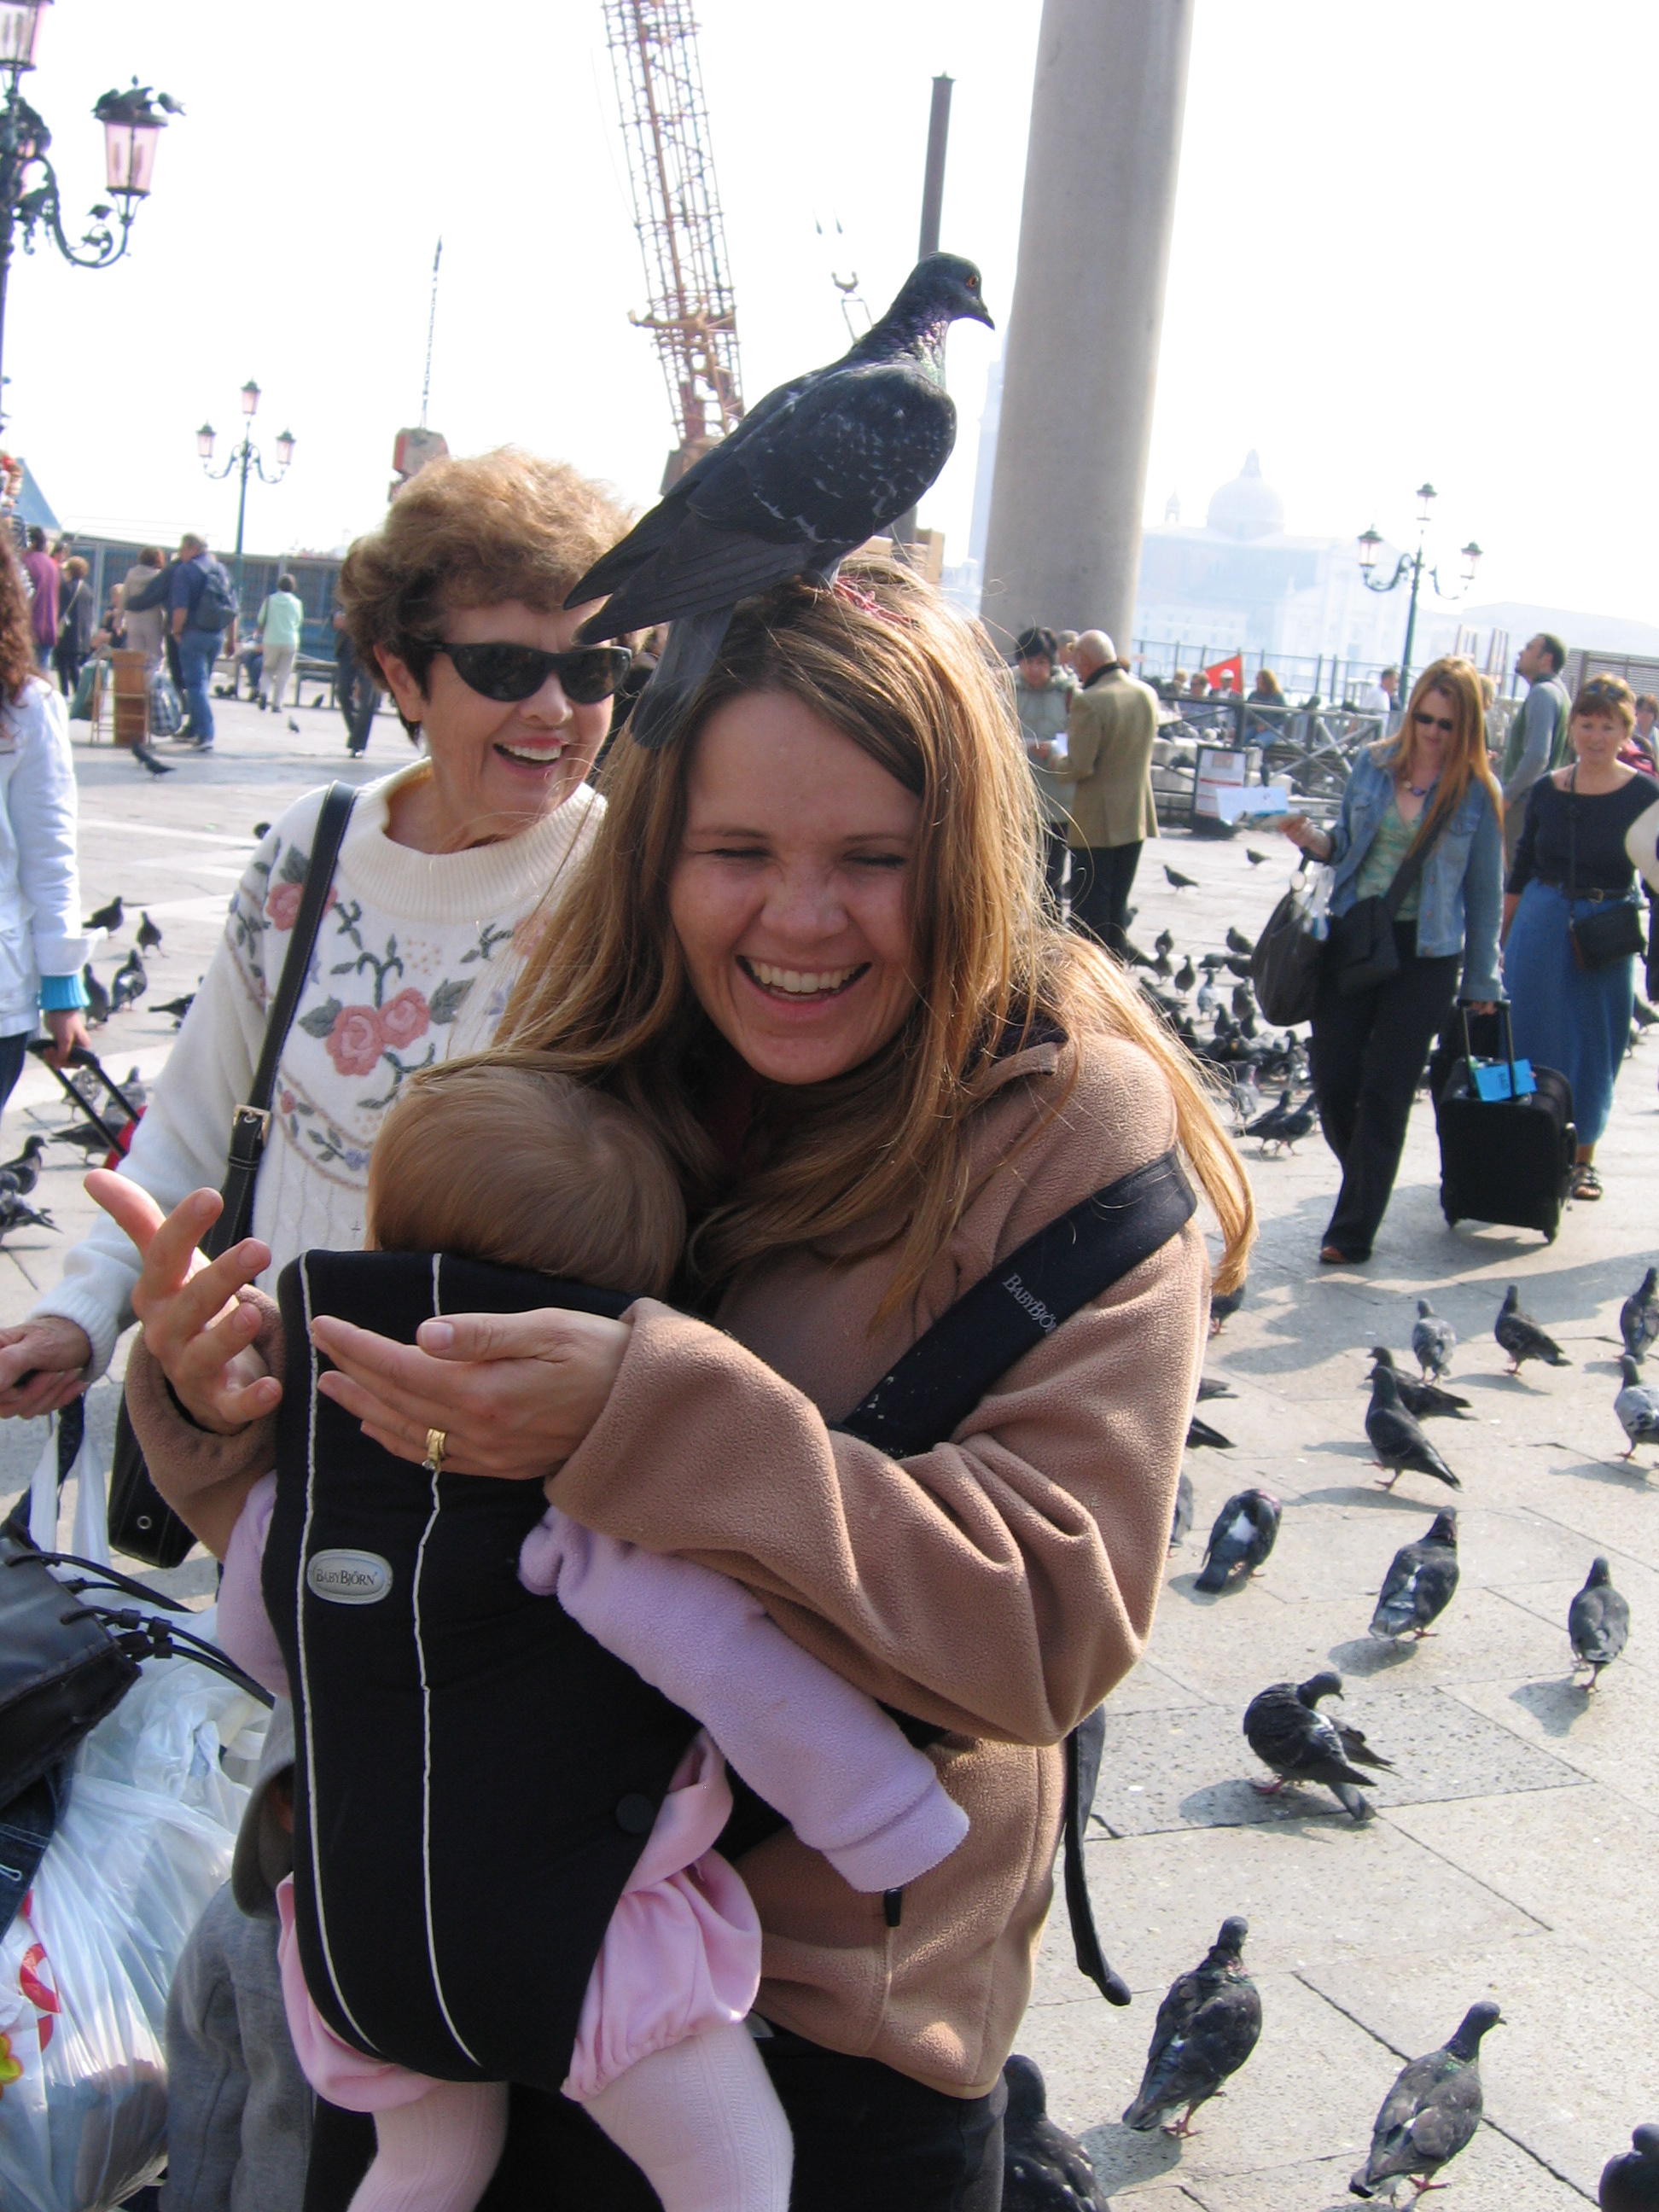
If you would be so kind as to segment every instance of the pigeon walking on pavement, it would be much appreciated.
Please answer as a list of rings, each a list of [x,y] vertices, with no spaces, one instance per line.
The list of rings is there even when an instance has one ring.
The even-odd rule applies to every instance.
[[[1449,1372],[1451,1356],[1457,1341],[1455,1332],[1449,1324],[1437,1316],[1428,1300],[1421,1297],[1417,1301],[1418,1319],[1412,1331],[1412,1350],[1419,1363],[1421,1376],[1439,1382]]]
[[[1601,2212],[1659,2212],[1659,2126],[1649,2123],[1632,2130],[1632,2149],[1610,2160],[1604,2167],[1600,2180],[1597,2202]]]
[[[1461,1481],[1425,1434],[1418,1420],[1404,1408],[1392,1367],[1378,1365],[1372,1370],[1372,1396],[1365,1415],[1365,1428],[1379,1465],[1392,1471],[1383,1486],[1391,1490],[1402,1472],[1411,1470],[1431,1476],[1455,1489],[1462,1489]]]
[[[629,728],[639,744],[659,746],[672,733],[681,712],[716,659],[736,604],[796,575],[830,584],[843,558],[915,505],[941,471],[956,441],[957,413],[945,385],[944,349],[950,323],[965,317],[991,326],[977,267],[960,256],[937,252],[918,264],[883,317],[840,360],[777,386],[685,472],[660,501],[574,586],[565,604],[578,607],[605,597],[609,603],[583,625],[580,638],[589,644],[667,623],[672,625],[660,662],[634,710]]]
[[[1395,1639],[1410,1634],[1419,1640],[1431,1632],[1431,1626],[1449,1607],[1459,1582],[1455,1511],[1449,1510],[1439,1513],[1425,1536],[1397,1550],[1386,1574],[1370,1627],[1370,1634],[1380,1639]]]
[[[1592,1561],[1585,1585],[1572,1599],[1568,1619],[1569,1633],[1577,1664],[1589,1668],[1586,1693],[1594,1693],[1601,1671],[1614,1662],[1623,1651],[1628,1638],[1629,1610],[1626,1600],[1611,1583],[1609,1563],[1605,1557],[1598,1556]]]
[[[163,940],[162,931],[153,922],[147,910],[141,913],[141,921],[136,935],[136,942],[140,953],[147,953],[160,949]]]
[[[106,904],[94,911],[88,917],[84,926],[87,930],[100,929],[112,935],[119,930],[123,923],[125,910],[122,897],[118,894]]]
[[[135,946],[112,980],[110,991],[111,1009],[117,1013],[136,1001],[148,989],[148,975]]]
[[[1438,2185],[1434,2176],[1474,2138],[1481,2118],[1484,2100],[1478,2062],[1482,2037],[1503,2019],[1498,2004],[1484,2000],[1473,2005],[1445,2045],[1410,2063],[1401,2071],[1378,2112],[1367,2161],[1350,2179],[1350,2193],[1369,2200],[1386,2185],[1391,2198],[1396,2180],[1409,2178],[1419,2192]]]
[[[1494,1337],[1512,1361],[1509,1374],[1516,1375],[1527,1359],[1538,1359],[1555,1368],[1571,1364],[1557,1344],[1519,1307],[1517,1285],[1510,1284],[1493,1328]]]
[[[20,1196],[27,1196],[33,1188],[38,1179],[40,1160],[48,1139],[38,1132],[27,1139],[21,1152],[11,1160],[0,1165],[0,1186]]]
[[[1246,858],[1253,867],[1266,864],[1271,856],[1255,848],[1246,847]]]
[[[1242,1962],[1242,1948],[1249,1930],[1245,1918],[1234,1915],[1224,1921],[1215,1942],[1195,1968],[1177,1977],[1159,2006],[1139,2094],[1122,2115],[1124,2125],[1146,2134],[1160,2125],[1178,2139],[1192,2133],[1192,2118],[1249,2059],[1261,2033],[1262,2011],[1259,1993]],[[1185,2113],[1171,2123],[1169,2117],[1184,2105]]]
[[[1615,1396],[1614,1412],[1628,1439],[1629,1449],[1621,1457],[1627,1462],[1633,1457],[1640,1444],[1647,1443],[1659,1446],[1659,1383],[1644,1383],[1637,1360],[1627,1352],[1621,1358],[1622,1386]]]
[[[1340,1674],[1327,1669],[1298,1686],[1285,1681],[1272,1685],[1252,1699],[1244,1717],[1243,1731],[1254,1752],[1279,1778],[1274,1783],[1252,1784],[1263,1795],[1274,1795],[1289,1783],[1318,1784],[1330,1789],[1357,1824],[1370,1819],[1371,1808],[1361,1790],[1376,1778],[1360,1769],[1390,1770],[1392,1762],[1370,1748],[1360,1730],[1334,1722],[1318,1710],[1322,1698],[1343,1695]]]
[[[1443,1418],[1466,1419],[1470,1417],[1470,1401],[1427,1382],[1417,1382],[1400,1372],[1390,1349],[1378,1345],[1372,1349],[1372,1379],[1377,1367],[1386,1367],[1393,1376],[1401,1402],[1415,1419]]]
[[[1659,1270],[1649,1266],[1637,1291],[1624,1301],[1620,1316],[1620,1332],[1627,1353],[1638,1361],[1644,1358],[1649,1346],[1659,1337],[1659,1295],[1656,1295],[1656,1286],[1659,1282]]]
[[[1213,1524],[1204,1565],[1194,1587],[1211,1593],[1221,1590],[1234,1572],[1241,1568],[1252,1576],[1271,1554],[1279,1532],[1281,1511],[1279,1501],[1260,1488],[1250,1488],[1229,1498]]]
[[[89,961],[82,969],[82,980],[87,996],[87,1009],[88,1027],[100,1027],[107,1021],[111,1010],[111,997],[108,990],[96,976]]]
[[[1164,872],[1171,887],[1176,890],[1198,887],[1196,880],[1164,863]]]
[[[1085,2149],[1046,2114],[1046,2084],[1039,2066],[1029,2057],[1015,2052],[1003,2064],[1007,2095],[1004,2120],[1002,2212],[1109,2212]]]

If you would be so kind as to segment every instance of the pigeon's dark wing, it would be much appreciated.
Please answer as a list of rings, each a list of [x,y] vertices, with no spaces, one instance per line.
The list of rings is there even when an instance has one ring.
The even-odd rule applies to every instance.
[[[1249,1981],[1227,1978],[1211,1984],[1195,2008],[1160,2040],[1157,2029],[1139,2095],[1125,2117],[1125,2124],[1146,2131],[1164,2114],[1182,2106],[1194,2106],[1206,2101],[1250,2055],[1261,2032],[1261,2008],[1259,1995]],[[1160,2008],[1158,2030],[1164,2027],[1164,2010]]]
[[[1246,1711],[1245,1732],[1252,1747],[1268,1766],[1288,1779],[1334,1784],[1339,1781],[1358,1785],[1368,1784],[1372,1778],[1349,1765],[1337,1728],[1323,1715],[1302,1705],[1292,1685],[1282,1684],[1261,1693]]]
[[[1628,1637],[1628,1607],[1621,1594],[1604,1585],[1579,1591],[1572,1601],[1569,1613],[1569,1632],[1573,1650],[1585,1663],[1610,1664],[1621,1654]]]
[[[1334,1729],[1344,1755],[1354,1764],[1377,1770],[1392,1771],[1395,1763],[1370,1747],[1363,1731],[1349,1723],[1333,1722],[1329,1723]]]
[[[1396,1553],[1385,1577],[1370,1626],[1372,1635],[1401,1637],[1413,1628],[1425,1626],[1444,1611],[1456,1589],[1460,1571],[1455,1556],[1444,1546],[1419,1542],[1403,1547]]]
[[[1456,2062],[1443,2048],[1409,2064],[1401,2074],[1377,2117],[1366,2173],[1372,2182],[1408,2174],[1430,2175],[1461,2151],[1474,2136],[1481,2114],[1483,2098],[1478,2067]]]

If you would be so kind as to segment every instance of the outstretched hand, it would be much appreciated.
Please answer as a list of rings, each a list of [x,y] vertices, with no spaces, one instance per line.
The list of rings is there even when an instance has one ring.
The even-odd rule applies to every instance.
[[[143,1325],[145,1346],[161,1368],[179,1402],[198,1426],[217,1433],[230,1434],[270,1413],[282,1397],[281,1385],[251,1346],[258,1325],[257,1314],[237,1301],[236,1291],[253,1281],[270,1262],[270,1249],[259,1240],[246,1239],[210,1263],[198,1245],[222,1209],[222,1194],[210,1188],[198,1189],[166,1216],[150,1194],[129,1178],[100,1169],[85,1177],[86,1190],[130,1237],[143,1258],[141,1273],[132,1295],[133,1310]]]
[[[544,1480],[574,1451],[604,1410],[631,1337],[631,1323],[561,1308],[520,1313],[456,1316],[422,1323],[415,1346],[401,1345],[335,1317],[319,1316],[312,1324],[313,1342],[333,1364],[319,1377],[318,1389],[361,1422],[365,1433],[395,1455],[419,1464],[426,1458],[428,1431],[440,1429],[446,1437],[444,1467],[451,1471],[517,1480]]]

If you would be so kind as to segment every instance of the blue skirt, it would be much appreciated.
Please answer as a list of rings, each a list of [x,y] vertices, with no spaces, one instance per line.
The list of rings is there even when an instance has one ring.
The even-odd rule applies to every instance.
[[[1511,1000],[1515,1054],[1565,1074],[1571,1086],[1573,1113],[1579,1144],[1590,1146],[1601,1137],[1610,1115],[1614,1082],[1627,1049],[1635,989],[1635,959],[1627,957],[1591,972],[1578,968],[1569,934],[1569,921],[1605,909],[1605,902],[1568,899],[1563,890],[1534,878],[1525,886],[1504,950],[1504,978]]]

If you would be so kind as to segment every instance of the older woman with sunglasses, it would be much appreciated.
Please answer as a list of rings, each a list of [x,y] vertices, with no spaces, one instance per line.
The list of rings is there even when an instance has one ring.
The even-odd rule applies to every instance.
[[[1499,994],[1498,938],[1502,908],[1502,805],[1486,748],[1483,698],[1477,673],[1467,661],[1441,659],[1419,678],[1399,733],[1360,752],[1344,792],[1338,822],[1325,830],[1299,814],[1285,823],[1285,833],[1314,859],[1334,863],[1329,951],[1312,1020],[1311,1067],[1322,1129],[1344,1171],[1341,1189],[1319,1254],[1326,1265],[1357,1264],[1368,1260],[1398,1172],[1412,1101],[1434,1038],[1456,997],[1477,1011],[1490,1012]],[[1341,924],[1365,900],[1382,901],[1406,868],[1411,869],[1383,927],[1392,938],[1393,972],[1367,981],[1346,957],[1358,932]]]
[[[359,792],[307,980],[283,1048],[252,1227],[270,1255],[264,1282],[307,1245],[350,1249],[362,1243],[367,1160],[382,1116],[410,1074],[489,1039],[520,963],[592,837],[603,805],[586,781],[611,721],[611,696],[630,659],[626,649],[575,646],[584,610],[562,607],[570,587],[625,531],[628,520],[603,491],[566,465],[507,452],[433,464],[400,495],[380,529],[355,544],[341,572],[340,593],[360,661],[380,669],[421,757]],[[216,1212],[234,1109],[247,1097],[301,895],[323,793],[314,790],[293,804],[263,837],[232,900],[226,932],[132,1143],[124,1171],[167,1212],[194,1191],[198,1237]],[[112,1221],[103,1221],[67,1258],[62,1279],[21,1327],[0,1332],[0,1414],[36,1415],[67,1402],[103,1371],[131,1312],[139,1254]],[[208,1428],[236,1426],[248,1383],[217,1364],[205,1313],[150,1340],[184,1405]],[[237,1314],[220,1329],[246,1332]]]

